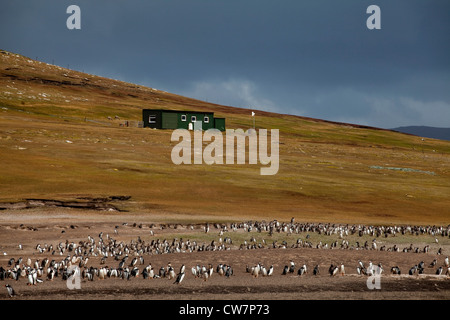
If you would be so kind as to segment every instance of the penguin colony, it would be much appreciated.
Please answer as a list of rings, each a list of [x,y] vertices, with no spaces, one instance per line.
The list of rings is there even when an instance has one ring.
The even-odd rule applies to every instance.
[[[101,231],[97,240],[89,235],[87,240],[76,243],[67,240],[56,245],[48,244],[36,244],[35,253],[44,255],[51,254],[54,258],[50,260],[46,257],[32,261],[31,258],[10,258],[5,269],[0,265],[0,281],[26,279],[28,286],[60,278],[65,281],[77,273],[86,281],[102,280],[113,278],[129,280],[133,278],[154,279],[164,278],[174,280],[173,284],[181,284],[186,276],[186,268],[183,264],[177,272],[171,264],[156,269],[150,264],[145,264],[144,255],[201,251],[212,251],[231,250],[232,241],[230,237],[223,238],[225,232],[242,229],[246,232],[268,232],[269,237],[275,233],[299,234],[307,233],[305,241],[299,238],[290,247],[285,240],[280,244],[275,241],[269,244],[265,241],[258,243],[254,236],[239,246],[239,250],[289,248],[302,248],[364,250],[372,250],[402,252],[429,252],[429,245],[421,248],[410,245],[402,249],[395,245],[391,247],[378,246],[376,238],[407,234],[420,235],[424,234],[436,236],[448,237],[450,227],[423,226],[380,226],[348,225],[309,223],[295,223],[293,218],[290,223],[282,223],[275,220],[268,222],[249,222],[225,224],[213,224],[214,228],[219,230],[219,239],[208,244],[176,238],[170,241],[157,239],[146,242],[139,238],[128,243],[116,240],[107,233],[105,237]],[[195,265],[189,270],[193,277],[207,281],[215,274],[228,278],[233,275],[233,268],[229,265],[220,263],[215,268],[209,263],[205,265]],[[293,261],[289,261],[282,270],[281,275],[305,276],[311,267],[313,276],[320,275],[320,265],[308,266],[302,263],[298,269]],[[251,267],[247,265],[246,272],[256,278],[274,275],[274,265],[267,266],[259,263]],[[309,233],[328,235],[338,235],[342,241],[335,241],[329,245],[321,242],[314,246],[309,240]],[[436,269],[436,275],[450,275],[449,260],[447,256],[440,266],[435,258],[427,267]],[[373,275],[376,269],[371,261],[367,266],[359,260],[356,270],[358,275]],[[344,236],[355,235],[361,236],[368,235],[375,237],[370,243],[361,244],[357,241],[351,246]],[[328,270],[330,276],[346,275],[343,262],[336,264],[331,264]],[[426,264],[422,261],[408,271],[408,275],[423,274]],[[101,257],[100,267],[89,266],[90,257]],[[390,268],[391,274],[398,275],[403,274],[397,265]],[[10,284],[6,284],[8,295],[12,297],[16,294]],[[211,230],[210,224],[203,225],[203,231],[207,233]],[[118,267],[105,266],[112,258]],[[116,226],[114,232],[116,236],[120,226]],[[378,270],[383,271],[383,267],[378,263]],[[440,248],[436,254],[443,254]],[[66,256],[57,260],[57,256]],[[24,250],[20,243],[19,250]]]

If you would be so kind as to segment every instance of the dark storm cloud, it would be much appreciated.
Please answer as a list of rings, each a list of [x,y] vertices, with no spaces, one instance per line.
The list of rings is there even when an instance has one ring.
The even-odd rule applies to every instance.
[[[350,0],[346,1],[200,0],[104,0],[49,1],[22,0],[3,4],[0,16],[0,43],[2,48],[66,67],[145,85],[218,103],[386,127],[415,124],[447,126],[450,118],[450,76],[449,44],[450,25],[448,14],[450,6],[447,0],[420,1]],[[72,4],[78,4],[82,11],[82,30],[67,30],[66,25],[66,8]],[[366,9],[371,3],[381,7],[381,30],[368,30],[366,26]]]

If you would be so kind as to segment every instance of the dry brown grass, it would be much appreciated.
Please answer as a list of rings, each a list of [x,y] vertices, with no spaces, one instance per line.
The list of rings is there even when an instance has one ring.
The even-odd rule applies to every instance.
[[[227,127],[247,129],[252,124],[249,110],[215,105],[131,84],[85,74],[37,62],[21,56],[0,52],[0,142],[1,165],[0,170],[0,201],[14,201],[26,198],[49,198],[70,199],[80,196],[131,195],[131,201],[123,205],[123,209],[143,215],[163,215],[168,219],[190,217],[202,220],[206,217],[235,220],[244,217],[263,219],[289,219],[294,216],[298,220],[382,224],[414,223],[419,224],[448,224],[450,220],[450,142],[421,138],[389,131],[264,112],[257,112],[259,128],[276,128],[280,130],[280,170],[276,176],[260,176],[259,165],[174,165],[169,155],[174,144],[170,142],[171,131],[119,127],[119,120],[109,121],[107,116],[130,120],[140,120],[142,108],[198,109],[213,111],[227,119]],[[435,175],[418,172],[406,172],[369,168],[372,166],[411,168],[424,171],[433,171]]]

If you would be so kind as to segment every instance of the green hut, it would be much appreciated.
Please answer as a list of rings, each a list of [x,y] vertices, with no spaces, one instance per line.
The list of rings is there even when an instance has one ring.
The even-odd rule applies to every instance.
[[[174,110],[152,109],[143,109],[143,122],[145,127],[160,129],[177,129],[200,130],[206,130],[214,128],[218,129],[221,131],[225,131],[225,118],[214,118],[214,112],[194,111],[182,111]]]

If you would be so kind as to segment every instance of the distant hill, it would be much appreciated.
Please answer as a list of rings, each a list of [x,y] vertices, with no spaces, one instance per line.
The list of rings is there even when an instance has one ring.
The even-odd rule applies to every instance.
[[[284,220],[332,222],[383,224],[448,224],[450,177],[450,141],[430,139],[422,141],[415,136],[390,130],[261,111],[213,104],[137,84],[123,82],[52,65],[0,49],[0,213],[0,218],[15,206],[25,206],[33,198],[34,203],[85,204],[88,199],[113,199],[127,197],[128,201],[114,201],[114,207],[120,211],[104,212],[113,221],[143,213],[151,220],[189,222],[251,220]],[[172,130],[156,130],[138,127],[143,108],[208,111],[225,118],[227,128],[248,130],[255,122],[257,129],[279,129],[279,172],[271,176],[260,175],[260,168],[269,166],[261,162],[250,164],[247,156],[244,164],[174,164],[171,159],[172,151],[177,142],[171,140]],[[34,213],[48,215],[59,207],[49,208],[30,208]]]
[[[416,135],[422,137],[438,139],[443,140],[450,140],[450,128],[442,128],[423,126],[407,126],[403,127],[400,127],[392,129],[392,130],[400,132],[405,133]]]

